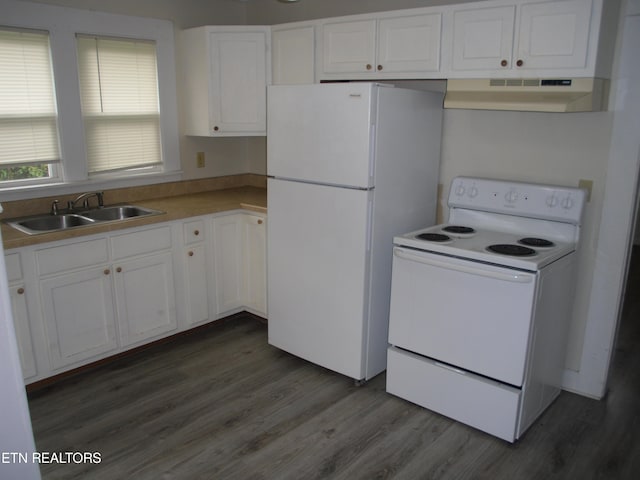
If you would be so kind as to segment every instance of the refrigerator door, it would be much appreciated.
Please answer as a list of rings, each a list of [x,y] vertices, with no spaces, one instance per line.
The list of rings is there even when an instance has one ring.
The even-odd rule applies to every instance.
[[[269,311],[268,334],[270,344],[317,364],[355,379],[364,379],[366,360],[365,347],[366,321],[368,314],[369,213],[373,192],[273,179],[268,179],[269,220],[268,225],[268,298]]]
[[[269,176],[299,180],[309,182],[363,188],[373,187],[373,149],[375,133],[372,114],[377,86],[367,83],[345,83],[340,84],[291,85],[269,86],[268,97],[267,172]]]

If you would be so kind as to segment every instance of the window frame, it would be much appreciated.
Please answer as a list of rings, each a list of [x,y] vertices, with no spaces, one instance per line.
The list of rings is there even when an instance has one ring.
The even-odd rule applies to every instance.
[[[44,30],[48,31],[53,68],[55,92],[58,109],[58,123],[61,157],[58,182],[32,185],[0,187],[0,198],[5,201],[69,193],[100,188],[117,188],[181,180],[177,106],[174,28],[170,21],[69,8],[11,0],[0,0],[0,5],[3,12],[1,24],[8,27]],[[76,34],[130,39],[151,40],[156,43],[160,113],[161,148],[163,163],[162,168],[115,172],[110,175],[103,174],[89,177],[78,74]]]

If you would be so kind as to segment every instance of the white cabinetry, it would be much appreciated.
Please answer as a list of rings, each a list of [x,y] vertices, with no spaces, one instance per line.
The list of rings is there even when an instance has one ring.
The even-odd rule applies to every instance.
[[[216,283],[217,313],[221,315],[232,313],[245,309],[262,317],[267,317],[266,292],[266,217],[255,214],[232,214],[214,218],[213,222],[214,240],[214,252]]]
[[[20,253],[12,253],[6,255],[6,266],[9,285],[10,297],[12,308],[12,312],[19,351],[21,364],[24,378],[27,379],[36,375],[37,371],[36,363],[31,332],[29,310],[27,300],[27,296],[36,293],[30,291],[30,287],[26,286],[23,276]]]
[[[251,312],[263,317],[267,317],[266,284],[266,219],[264,216],[244,214],[243,236],[244,252],[243,258],[244,264],[244,277],[245,307]]]
[[[275,26],[271,27],[272,67],[272,84],[312,84],[315,80],[315,24],[306,22]]]
[[[25,380],[32,382],[75,368],[169,335],[244,310],[266,317],[266,215],[237,210],[229,213],[210,215],[43,244],[8,251],[5,257],[15,326]]]
[[[40,279],[41,300],[43,309],[51,364],[54,369],[93,359],[123,347],[141,343],[177,329],[171,250],[171,228],[166,226],[116,235],[109,239],[100,238],[40,249],[35,252]]]
[[[243,214],[232,214],[213,218],[213,228],[214,236],[213,240],[216,284],[217,314],[238,312],[243,304],[243,253],[242,236]]]
[[[403,12],[394,12],[379,16],[369,16],[347,17],[322,21],[318,31],[318,69],[322,79],[338,78],[342,79],[411,78],[438,78],[440,66],[440,45],[442,16],[440,12],[415,14],[411,15]]]
[[[601,0],[559,0],[559,1],[507,3],[492,2],[490,7],[481,2],[453,7],[451,24],[445,28],[451,47],[451,57],[449,67],[449,78],[476,76],[481,78],[490,77],[565,75],[589,76],[594,74],[601,10]]]
[[[171,245],[171,228],[166,226],[113,236],[111,240],[112,252],[114,263],[114,280],[116,307],[121,346],[128,346],[141,343],[175,330],[177,326]]]
[[[50,362],[53,370],[116,350],[118,346],[113,301],[112,271],[108,263],[108,245],[106,239],[97,239],[37,250],[36,256],[40,279],[41,298]]]
[[[206,26],[181,31],[181,49],[182,73],[185,83],[185,134],[197,136],[239,136],[266,135],[266,86],[270,73],[268,58],[270,45],[270,36],[269,27],[255,26],[213,27]]]
[[[182,226],[182,232],[184,244],[180,250],[184,268],[184,288],[186,301],[185,310],[186,325],[193,326],[214,319],[216,315],[213,277],[210,256],[207,227],[206,218],[197,218],[184,222]]]

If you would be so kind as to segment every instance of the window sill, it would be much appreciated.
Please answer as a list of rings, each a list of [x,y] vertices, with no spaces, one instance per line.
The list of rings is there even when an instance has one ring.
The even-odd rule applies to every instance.
[[[16,187],[0,188],[0,200],[5,202],[10,201],[79,193],[96,190],[102,190],[140,186],[164,183],[178,181],[182,180],[182,171],[175,171],[171,172],[166,172],[150,173],[142,175],[111,177],[107,178],[105,177],[87,180],[80,182],[62,182],[32,185]]]

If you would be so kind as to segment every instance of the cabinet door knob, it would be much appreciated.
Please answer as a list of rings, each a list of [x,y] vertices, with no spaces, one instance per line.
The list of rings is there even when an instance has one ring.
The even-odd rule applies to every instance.
[[[258,219],[257,223],[260,225],[264,222],[263,221],[262,219]]]
[[[194,230],[194,235],[197,236],[200,234],[199,230]]]
[[[218,130],[219,132],[219,127],[218,126],[214,126],[213,130],[217,132]]]
[[[21,287],[17,289],[17,293],[20,295],[23,295],[25,291],[25,289]]]
[[[367,70],[371,70],[372,69],[372,65],[371,64],[367,64],[366,67]]]
[[[195,254],[194,253],[193,251],[189,251],[188,254],[189,257],[191,257]]]
[[[508,61],[505,59],[503,59],[500,64],[501,64],[502,67],[506,67],[508,65]]]
[[[117,267],[116,270],[118,273],[122,272],[122,267]]]
[[[523,60],[519,59],[520,60],[517,60],[516,64],[518,67],[522,67],[524,63]]]
[[[110,270],[108,269],[106,269],[102,272],[106,275],[109,275],[110,274]]]
[[[382,65],[378,65],[377,68],[378,72],[379,71],[383,70],[383,66]]]

